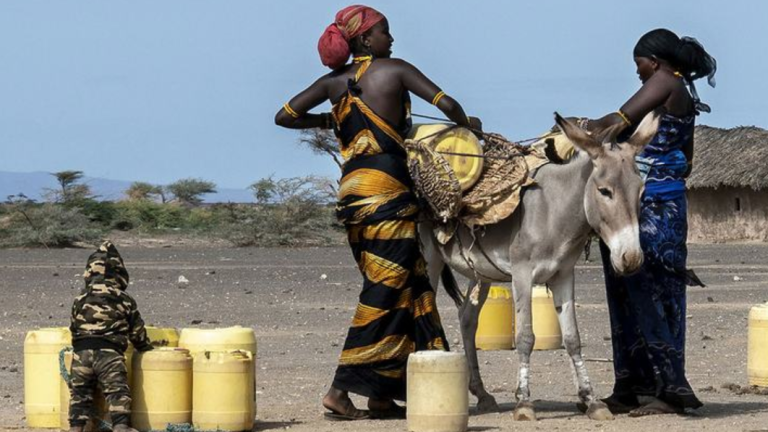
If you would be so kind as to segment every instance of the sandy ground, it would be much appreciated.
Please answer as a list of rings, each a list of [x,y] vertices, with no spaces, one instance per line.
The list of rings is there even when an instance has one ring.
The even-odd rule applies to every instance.
[[[256,430],[333,431],[406,431],[406,421],[368,421],[342,424],[323,421],[320,400],[330,382],[358,294],[360,278],[347,248],[297,249],[242,249],[158,242],[148,245],[121,248],[131,275],[131,289],[148,324],[185,328],[200,320],[199,326],[253,326],[258,338],[258,419]],[[727,383],[746,384],[747,316],[750,306],[768,299],[768,244],[744,244],[736,245],[692,245],[689,262],[709,287],[689,289],[687,365],[688,378],[706,406],[693,414],[636,419],[620,416],[613,422],[595,422],[578,413],[568,360],[563,351],[535,352],[532,359],[531,389],[540,421],[527,423],[512,421],[517,358],[514,351],[480,352],[480,359],[485,383],[501,405],[502,412],[479,415],[471,408],[470,431],[511,430],[720,430],[725,431],[768,430],[768,396],[738,395],[721,387]],[[90,250],[0,250],[0,292],[3,296],[0,317],[0,430],[24,429],[23,390],[23,341],[26,331],[41,327],[68,325],[68,312],[73,298],[83,283],[79,276]],[[602,277],[595,252],[592,262],[580,262],[577,274],[577,311],[586,358],[611,358],[610,333]],[[453,349],[461,349],[455,309],[445,293],[439,296],[439,306]],[[598,394],[609,394],[612,384],[612,364],[591,362],[587,365]],[[186,288],[178,288],[176,281],[181,274],[191,281]]]

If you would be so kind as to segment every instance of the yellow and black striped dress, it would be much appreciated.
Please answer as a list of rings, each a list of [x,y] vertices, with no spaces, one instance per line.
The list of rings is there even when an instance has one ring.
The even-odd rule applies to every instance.
[[[337,126],[336,133],[345,160],[339,193],[337,216],[347,229],[349,243],[364,280],[358,306],[341,355],[333,387],[372,398],[405,400],[405,372],[408,355],[414,351],[434,349],[447,350],[448,346],[436,307],[435,294],[426,274],[426,265],[420,250],[415,221],[418,211],[417,200],[412,191],[412,182],[407,168],[406,153],[402,145],[407,127],[395,128],[371,110],[361,99],[361,91],[357,83],[371,64],[369,60],[361,64],[354,80],[350,80],[348,91],[332,109]]]

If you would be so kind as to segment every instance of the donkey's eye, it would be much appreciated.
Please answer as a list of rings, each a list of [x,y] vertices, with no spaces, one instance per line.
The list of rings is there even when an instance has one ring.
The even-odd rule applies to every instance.
[[[611,199],[613,195],[611,191],[607,188],[602,187],[598,188],[598,190],[600,193],[602,195],[610,199]]]

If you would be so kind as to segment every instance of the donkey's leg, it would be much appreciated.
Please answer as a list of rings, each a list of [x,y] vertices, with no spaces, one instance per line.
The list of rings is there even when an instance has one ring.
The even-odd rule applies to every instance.
[[[518,385],[515,396],[518,402],[514,411],[514,420],[536,420],[535,410],[530,400],[529,378],[530,364],[530,358],[535,341],[532,325],[532,310],[531,306],[532,296],[532,276],[530,270],[526,269],[514,269],[513,274],[513,289],[516,312],[516,348],[518,352],[519,360]]]
[[[473,281],[471,280],[465,301],[459,310],[459,317],[463,342],[470,372],[469,391],[478,398],[477,408],[480,413],[498,411],[499,408],[494,397],[486,391],[479,370],[479,364],[476,345],[476,334],[478,323],[479,313],[488,296],[490,283]]]
[[[562,333],[564,344],[572,363],[574,376],[580,401],[587,406],[587,415],[594,420],[612,420],[613,416],[604,403],[595,397],[594,393],[581,352],[581,343],[576,318],[574,296],[574,269],[561,270],[551,279],[549,286],[552,291]]]

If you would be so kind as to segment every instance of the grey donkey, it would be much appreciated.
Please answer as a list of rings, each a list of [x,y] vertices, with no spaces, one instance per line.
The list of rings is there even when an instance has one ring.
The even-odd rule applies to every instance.
[[[430,223],[424,221],[419,228],[431,282],[436,287],[441,275],[445,287],[459,307],[462,337],[470,369],[470,390],[478,399],[478,408],[481,412],[499,410],[495,398],[486,391],[480,376],[475,341],[479,312],[486,299],[492,282],[512,282],[516,314],[516,346],[519,358],[519,367],[514,420],[536,420],[536,414],[530,399],[530,358],[535,339],[532,329],[531,296],[533,284],[547,284],[552,292],[566,350],[571,359],[579,398],[589,417],[596,420],[608,420],[613,418],[606,405],[595,396],[582,355],[574,302],[574,267],[592,232],[596,232],[610,248],[613,266],[618,274],[629,274],[638,270],[644,260],[639,241],[639,203],[644,187],[634,158],[654,136],[658,126],[658,114],[650,113],[626,142],[615,143],[616,128],[593,137],[555,112],[556,123],[578,150],[573,158],[563,164],[547,164],[535,173],[536,184],[525,191],[519,206],[513,215],[495,224],[486,226],[482,232],[461,226],[444,246],[437,241]],[[451,269],[470,279],[470,292],[466,299],[459,291]]]

